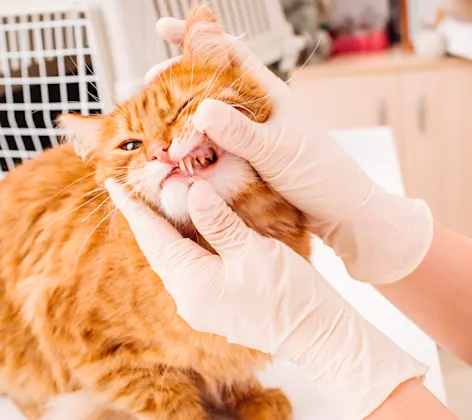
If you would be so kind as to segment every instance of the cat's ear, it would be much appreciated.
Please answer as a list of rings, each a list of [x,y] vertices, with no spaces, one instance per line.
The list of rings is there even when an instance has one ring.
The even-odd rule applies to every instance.
[[[57,120],[57,124],[60,129],[64,130],[65,138],[74,148],[77,154],[84,159],[91,154],[93,150],[97,148],[102,134],[105,128],[105,119],[102,115],[85,116],[74,114],[61,114]]]
[[[191,11],[187,19],[187,23],[183,43],[184,58],[193,61],[216,66],[231,65],[230,55],[230,48],[227,42],[225,42],[223,29],[214,13],[200,3],[197,3]]]

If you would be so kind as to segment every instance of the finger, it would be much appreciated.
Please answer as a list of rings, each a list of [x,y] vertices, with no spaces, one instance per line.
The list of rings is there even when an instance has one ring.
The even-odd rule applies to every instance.
[[[176,45],[180,45],[184,37],[186,26],[186,21],[170,17],[162,17],[156,24],[156,30],[159,36],[163,39],[171,43]]]
[[[207,99],[200,104],[193,118],[193,123],[196,130],[207,135],[212,141],[224,149],[246,160],[252,164],[256,164],[265,155],[267,127],[261,124],[256,123],[230,105],[217,100]]]
[[[284,82],[265,66],[264,62],[242,41],[230,35],[225,34],[225,41],[231,46],[232,54],[237,63],[249,72],[258,82],[262,88],[266,90],[267,94],[283,93],[290,89],[288,87]]]
[[[145,78],[145,83],[148,84],[152,81],[163,72],[175,64],[181,62],[183,57],[184,56],[177,56],[172,58],[158,64],[153,67],[146,73]]]
[[[246,225],[216,193],[207,181],[199,180],[191,186],[188,196],[188,205],[190,216],[195,226],[217,253],[223,256],[239,257],[245,249],[248,240],[251,234],[251,230]]]
[[[117,183],[109,179],[105,183],[111,198],[127,220],[133,232],[140,247],[154,271],[160,274],[164,282],[168,279],[166,274],[196,264],[204,257],[211,255],[210,253],[191,240],[182,237],[180,233],[167,221],[144,204],[137,200],[130,198],[127,192]],[[173,285],[168,283],[164,284],[168,290],[172,289]]]
[[[112,200],[127,220],[142,250],[147,254],[150,249],[157,254],[163,249],[182,239],[180,233],[167,221],[143,203],[135,199],[131,198],[124,188],[110,179],[104,182]]]

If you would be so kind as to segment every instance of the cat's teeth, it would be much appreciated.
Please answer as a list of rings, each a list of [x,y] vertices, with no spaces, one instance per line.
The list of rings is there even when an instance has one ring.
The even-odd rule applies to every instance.
[[[182,172],[186,172],[186,168],[183,160],[182,160],[180,161],[179,162],[179,167]]]
[[[192,165],[192,159],[188,156],[184,158],[183,161],[186,168],[191,175],[194,175],[194,169]]]

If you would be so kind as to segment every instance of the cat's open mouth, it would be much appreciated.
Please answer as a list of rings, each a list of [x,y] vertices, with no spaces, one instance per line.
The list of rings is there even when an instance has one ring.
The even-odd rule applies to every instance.
[[[178,166],[173,169],[185,174],[190,175],[194,175],[196,170],[202,170],[208,168],[218,161],[218,156],[214,148],[210,147],[205,151],[199,151],[198,149],[194,152],[187,156],[179,162]]]
[[[189,178],[209,168],[218,162],[219,154],[214,147],[205,145],[195,149],[176,164],[171,170],[164,180],[162,181],[161,186],[168,180],[171,178]]]

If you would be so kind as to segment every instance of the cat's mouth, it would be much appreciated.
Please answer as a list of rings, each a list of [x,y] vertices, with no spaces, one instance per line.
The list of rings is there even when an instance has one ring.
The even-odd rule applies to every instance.
[[[174,166],[161,184],[161,188],[165,182],[172,178],[188,179],[210,168],[218,162],[219,154],[215,147],[209,146],[205,147],[199,147],[195,149],[176,164]]]
[[[207,168],[211,166],[217,162],[218,156],[215,150],[211,147],[205,152],[200,152],[196,151],[198,155],[194,156],[188,155],[183,159],[179,162],[177,167],[173,169],[178,171],[184,174],[190,175],[194,175],[196,170],[202,170]]]

